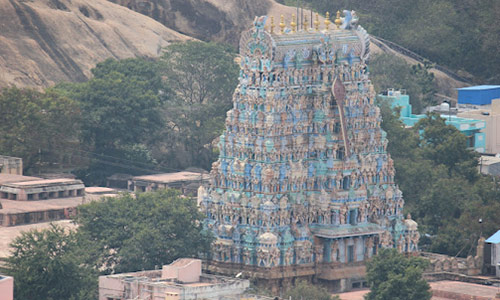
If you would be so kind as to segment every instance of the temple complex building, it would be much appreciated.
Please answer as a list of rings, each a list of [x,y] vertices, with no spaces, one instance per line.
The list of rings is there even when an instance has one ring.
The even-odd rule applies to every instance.
[[[240,42],[239,62],[241,67],[238,85],[233,96],[233,107],[227,114],[225,131],[219,138],[220,157],[212,166],[209,186],[199,188],[198,197],[201,210],[206,214],[205,225],[216,237],[206,268],[214,273],[237,274],[259,279],[274,290],[287,287],[297,278],[329,281],[333,289],[346,290],[363,284],[366,260],[370,259],[380,247],[391,247],[403,252],[416,252],[419,238],[416,223],[402,214],[404,203],[401,192],[394,182],[395,173],[392,159],[386,150],[387,144],[386,133],[380,128],[381,116],[378,107],[374,104],[375,92],[370,81],[367,63],[369,56],[369,36],[362,27],[358,26],[356,12],[344,11],[345,18],[340,18],[339,12],[333,25],[326,17],[324,26],[320,26],[317,14],[315,22],[298,24],[294,15],[288,28],[282,16],[277,29],[273,18],[261,17],[255,19],[253,28],[243,33]]]
[[[17,182],[3,183],[0,187],[0,199],[4,199],[22,201],[41,200],[45,200],[58,198],[79,197],[83,197],[85,193],[85,187],[82,181],[73,179],[59,178],[61,179],[44,179],[24,181]]]
[[[128,182],[128,190],[134,192],[146,192],[155,191],[159,189],[168,189],[170,188],[179,190],[184,196],[196,196],[198,188],[203,184],[208,182],[210,176],[207,174],[185,171],[179,172],[147,175],[132,177]]]

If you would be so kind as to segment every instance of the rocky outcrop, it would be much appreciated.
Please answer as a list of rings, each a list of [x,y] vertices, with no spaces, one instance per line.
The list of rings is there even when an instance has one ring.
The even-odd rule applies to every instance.
[[[111,57],[119,59],[137,56],[157,56],[163,47],[173,41],[186,40],[188,36],[207,41],[225,42],[237,47],[241,32],[250,27],[255,16],[265,15],[274,16],[276,27],[279,22],[279,15],[284,14],[286,24],[290,23],[292,13],[296,13],[296,8],[284,6],[271,0],[113,0],[0,0],[0,87],[14,84],[21,87],[28,86],[42,88],[64,81],[84,81],[90,76],[90,70],[99,62]],[[457,88],[465,85],[434,69],[440,93],[455,97]],[[412,59],[387,47],[380,48],[376,42],[371,44],[371,53],[389,52],[396,55],[400,55],[412,63]],[[308,16],[310,24],[310,11],[304,10],[304,16]],[[321,25],[324,19],[320,17]]]
[[[279,4],[272,0],[158,0],[108,0],[148,16],[177,31],[201,40],[223,42],[230,44],[237,47],[241,32],[249,28],[255,16],[267,15],[275,17],[275,24],[278,25],[280,15],[285,15],[285,24],[289,25],[292,13],[297,13],[296,7],[290,7]],[[438,69],[432,69],[431,72],[435,74],[437,88],[440,94],[444,94],[456,98],[457,94],[456,88],[469,85],[465,82],[461,81],[454,76],[449,75]],[[415,64],[419,62],[405,53],[394,50],[376,37],[372,37],[371,52],[374,54],[387,53],[401,57],[411,64]],[[311,12],[305,9],[302,14],[309,19],[311,25]],[[321,27],[324,19],[320,17]],[[332,11],[332,21],[335,17]]]
[[[221,41],[232,44],[236,46],[242,31],[248,28],[255,16],[265,15],[273,4],[270,0],[254,0],[250,1],[246,0],[152,0],[148,1],[140,0],[108,0],[116,3],[148,16],[177,31],[202,40]]]
[[[104,0],[40,0],[34,1],[12,0],[0,0],[0,87],[14,84],[18,86],[46,87],[62,81],[85,81],[90,75],[90,70],[99,62],[111,57],[119,59],[138,56],[156,56],[161,48],[174,41],[184,40],[189,38],[168,28],[148,17],[132,11],[126,8]]]

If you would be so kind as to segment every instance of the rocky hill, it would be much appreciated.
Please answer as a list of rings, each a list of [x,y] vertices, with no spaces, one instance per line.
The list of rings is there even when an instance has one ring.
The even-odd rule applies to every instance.
[[[19,86],[46,87],[62,81],[84,81],[90,76],[90,71],[97,63],[110,57],[118,59],[137,56],[157,56],[163,47],[174,41],[186,40],[190,37],[208,41],[224,42],[237,46],[241,32],[251,26],[254,16],[263,15],[274,16],[277,25],[281,14],[285,15],[289,24],[291,14],[296,12],[296,8],[284,6],[272,0],[141,0],[0,0],[0,87],[12,84]],[[455,88],[465,84],[435,69],[440,92],[452,96]],[[415,60],[389,47],[384,47],[384,42],[372,43],[372,53],[387,52],[405,57],[412,64]],[[304,11],[304,15],[310,15],[310,11]]]
[[[161,48],[171,42],[188,39],[188,37],[168,28],[148,17],[116,4],[102,0],[40,0],[34,1],[12,0],[0,0],[0,86],[14,84],[18,86],[46,87],[62,81],[81,81],[86,80],[95,64],[107,58],[124,58],[138,56],[155,56]]]

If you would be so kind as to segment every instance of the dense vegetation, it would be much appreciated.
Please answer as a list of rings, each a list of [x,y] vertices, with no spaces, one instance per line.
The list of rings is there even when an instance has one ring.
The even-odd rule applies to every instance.
[[[76,233],[57,226],[53,225],[48,229],[41,231],[29,231],[16,238],[11,245],[13,251],[11,256],[5,260],[5,266],[0,267],[0,271],[14,277],[14,294],[16,300],[48,299],[53,300],[80,300],[97,298],[97,273],[94,268],[86,263],[84,249],[78,240]]]
[[[429,300],[432,296],[429,285],[422,277],[422,273],[427,263],[424,259],[415,257],[406,257],[402,254],[398,253],[396,249],[381,249],[377,255],[367,264],[367,281],[370,286],[370,291],[365,297],[366,300],[384,300],[388,299],[395,300]]]
[[[84,300],[97,298],[97,275],[153,269],[181,257],[195,257],[207,252],[212,239],[210,235],[201,228],[202,215],[197,208],[195,200],[182,197],[176,191],[168,190],[154,193],[143,193],[133,197],[125,194],[115,198],[109,198],[102,202],[95,202],[81,206],[76,221],[77,229],[71,231],[55,226],[45,230],[25,232],[12,243],[13,252],[0,270],[15,278],[15,298],[20,300],[39,299],[62,300]]]
[[[2,116],[0,123],[0,154],[5,155],[11,155],[23,158],[24,171],[32,171],[37,165],[44,164],[66,162],[70,159],[67,150],[79,144],[78,139],[79,119],[81,115],[79,106],[77,102],[61,95],[50,89],[43,93],[28,89],[20,89],[13,87],[0,91],[0,111]]]
[[[500,28],[494,25],[496,20],[500,19],[500,2],[495,0],[418,0],[409,2],[397,0],[344,0],[340,1],[320,0],[305,0],[299,2],[311,5],[313,9],[323,14],[328,10],[334,18],[334,12],[345,9],[354,10],[359,14],[362,26],[372,34],[400,44],[424,57],[462,73],[467,72],[472,74],[478,82],[498,84],[500,80],[500,44],[498,40],[500,36]],[[299,1],[291,0],[284,0],[280,2],[295,6]]]
[[[481,233],[492,234],[500,227],[500,222],[496,213],[500,207],[500,193],[495,178],[478,174],[478,154],[467,148],[466,138],[455,127],[445,124],[445,120],[433,114],[422,120],[411,129],[405,129],[402,122],[393,114],[388,105],[382,105],[383,129],[386,130],[389,141],[388,149],[394,162],[396,170],[396,181],[403,193],[405,201],[405,208],[419,224],[419,229],[422,235],[420,243],[424,249],[445,254],[465,256],[474,253],[476,243]],[[483,219],[482,225],[477,221]]]
[[[26,175],[49,170],[72,170],[88,185],[105,184],[105,178],[115,173],[126,173],[135,175],[160,171],[166,172],[184,169],[193,166],[208,169],[216,156],[211,143],[223,131],[225,115],[232,102],[232,93],[237,83],[238,67],[233,61],[235,53],[225,46],[192,41],[180,44],[173,44],[166,48],[163,56],[157,60],[138,58],[117,61],[109,59],[97,65],[92,71],[93,78],[83,83],[64,83],[42,92],[27,89],[7,88],[0,91],[0,108],[3,117],[0,126],[0,154],[23,157]]]

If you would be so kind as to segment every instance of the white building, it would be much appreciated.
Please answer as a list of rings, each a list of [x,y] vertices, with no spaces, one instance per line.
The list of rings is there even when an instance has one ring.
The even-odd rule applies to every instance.
[[[144,300],[149,299],[182,300],[194,300],[198,299],[217,300],[263,299],[259,297],[250,297],[244,294],[245,290],[249,287],[249,280],[205,274],[201,273],[201,260],[197,259],[181,258],[169,265],[163,266],[163,270],[144,271],[140,272],[119,274],[104,276],[99,276],[99,300],[120,300],[131,299]]]
[[[495,267],[496,276],[500,278],[500,230],[493,235],[488,238],[485,242],[491,244],[491,266]]]
[[[493,99],[490,105],[479,105],[459,106],[457,117],[468,118],[485,121],[486,125],[484,129],[481,130],[481,132],[485,133],[486,139],[485,148],[484,152],[492,154],[500,153],[500,99]]]

